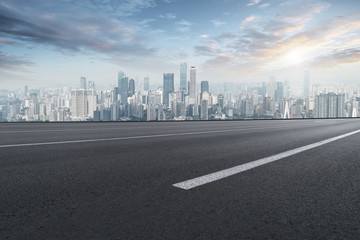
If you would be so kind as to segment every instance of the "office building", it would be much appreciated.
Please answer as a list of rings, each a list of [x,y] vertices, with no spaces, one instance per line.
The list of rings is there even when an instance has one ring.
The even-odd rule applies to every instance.
[[[86,86],[86,78],[85,77],[81,77],[80,80],[80,89],[87,89]]]
[[[187,91],[187,86],[186,88],[187,80],[187,63],[183,62],[185,63],[180,63],[180,90],[183,91]]]
[[[163,76],[163,105],[169,107],[169,94],[174,92],[174,74],[172,73],[164,73]]]
[[[204,92],[210,93],[209,92],[209,82],[207,81],[201,81],[201,92],[200,96],[201,100]]]
[[[135,93],[135,81],[134,79],[130,79],[129,84],[128,96],[130,97],[134,95]]]
[[[196,70],[195,66],[192,66],[190,69],[190,97],[196,100],[197,98],[196,81]]]
[[[149,91],[150,89],[149,84],[150,86],[149,81],[149,76],[145,76],[144,79],[144,88],[143,86],[144,90],[145,91]]]

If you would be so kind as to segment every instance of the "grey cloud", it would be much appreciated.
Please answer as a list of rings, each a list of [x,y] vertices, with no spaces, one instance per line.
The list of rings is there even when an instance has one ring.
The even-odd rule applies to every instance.
[[[351,48],[347,49],[343,49],[339,50],[339,49],[335,50],[331,53],[326,55],[320,56],[316,58],[309,62],[307,67],[310,68],[314,67],[319,68],[330,68],[339,66],[339,65],[351,63],[360,62],[360,48]]]
[[[123,1],[115,0],[63,0],[63,2],[67,2],[84,8],[93,10],[100,11],[105,14],[109,14],[114,15],[120,17],[125,17],[133,15],[135,13],[140,12],[144,9],[151,8],[156,6],[155,0],[121,0]]]
[[[15,39],[21,41],[51,45],[62,49],[74,51],[92,51],[111,55],[124,54],[129,54],[137,56],[150,55],[154,53],[156,49],[148,48],[145,44],[145,39],[123,23],[117,20],[109,20],[96,16],[92,16],[88,14],[82,13],[76,15],[70,14],[64,14],[58,19],[44,21],[38,17],[36,12],[29,12],[26,14],[19,14],[0,5],[0,35],[9,39]]]
[[[200,55],[211,56],[219,56],[219,54],[222,54],[222,51],[215,46],[195,46],[195,50],[196,54]]]
[[[7,70],[26,70],[27,67],[32,66],[35,64],[31,62],[14,56],[7,55],[3,53],[0,50],[0,69]]]

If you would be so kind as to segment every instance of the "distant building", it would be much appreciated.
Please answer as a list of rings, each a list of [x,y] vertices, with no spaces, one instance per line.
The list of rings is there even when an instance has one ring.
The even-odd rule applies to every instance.
[[[129,84],[128,96],[130,97],[134,95],[135,93],[135,81],[134,79],[130,79]]]
[[[169,101],[169,94],[174,92],[174,74],[172,73],[164,73],[163,76],[163,104],[168,107],[169,107],[170,102]]]
[[[201,81],[201,92],[200,97],[202,100],[202,96],[204,92],[210,93],[209,92],[209,82],[207,81]]]
[[[190,69],[190,97],[196,100],[197,98],[196,81],[196,70],[195,66],[192,66]]]
[[[186,88],[187,80],[187,63],[183,62],[185,63],[180,63],[180,90],[183,91],[187,91],[187,86]]]
[[[118,74],[118,85],[120,97],[120,102],[121,104],[125,104],[127,103],[128,93],[129,88],[128,85],[128,77],[125,76],[124,72],[121,72],[121,70]]]
[[[201,120],[208,120],[208,100],[202,100],[201,103],[201,114],[200,116]]]
[[[149,76],[145,76],[144,79],[144,88],[143,86],[144,91],[149,91],[150,89],[149,84],[150,86],[149,81]]]
[[[81,77],[80,80],[80,89],[87,89],[86,86],[86,78],[85,77]]]
[[[345,94],[340,94],[336,95],[336,94],[331,92],[327,94],[320,94],[315,97],[315,101],[314,116],[316,118],[332,118],[345,117]]]
[[[78,90],[72,90],[71,93],[71,112],[73,117],[78,118],[83,118],[87,116],[87,92],[85,89],[82,89]]]

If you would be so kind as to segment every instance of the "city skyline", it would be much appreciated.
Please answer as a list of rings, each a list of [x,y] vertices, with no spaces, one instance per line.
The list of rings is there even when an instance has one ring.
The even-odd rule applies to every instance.
[[[311,70],[312,82],[326,85],[339,83],[352,84],[359,80],[360,42],[358,36],[360,28],[360,5],[355,1],[282,1],[278,0],[206,1],[158,1],[150,0],[128,1],[62,1],[44,3],[40,1],[5,0],[0,3],[0,75],[2,88],[11,89],[22,87],[26,85],[37,87],[43,86],[54,87],[77,85],[79,76],[84,76],[102,88],[114,86],[114,81],[119,70],[125,71],[136,80],[141,81],[145,75],[150,77],[152,84],[161,85],[163,72],[174,73],[175,89],[179,88],[180,81],[179,62],[186,62],[188,70],[191,66],[196,66],[197,82],[206,80],[213,83],[234,82],[250,83],[264,81],[274,75],[280,81],[289,81],[294,85],[303,85],[303,71]]]

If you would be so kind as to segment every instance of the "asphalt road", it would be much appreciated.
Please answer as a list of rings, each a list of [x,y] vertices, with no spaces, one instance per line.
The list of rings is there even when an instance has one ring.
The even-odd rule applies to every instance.
[[[275,155],[355,131],[360,129],[360,119],[331,119],[325,120],[295,120],[196,122],[104,123],[26,123],[0,124],[0,239],[225,239],[360,239],[360,132],[249,170],[186,190],[174,186],[174,184]]]

